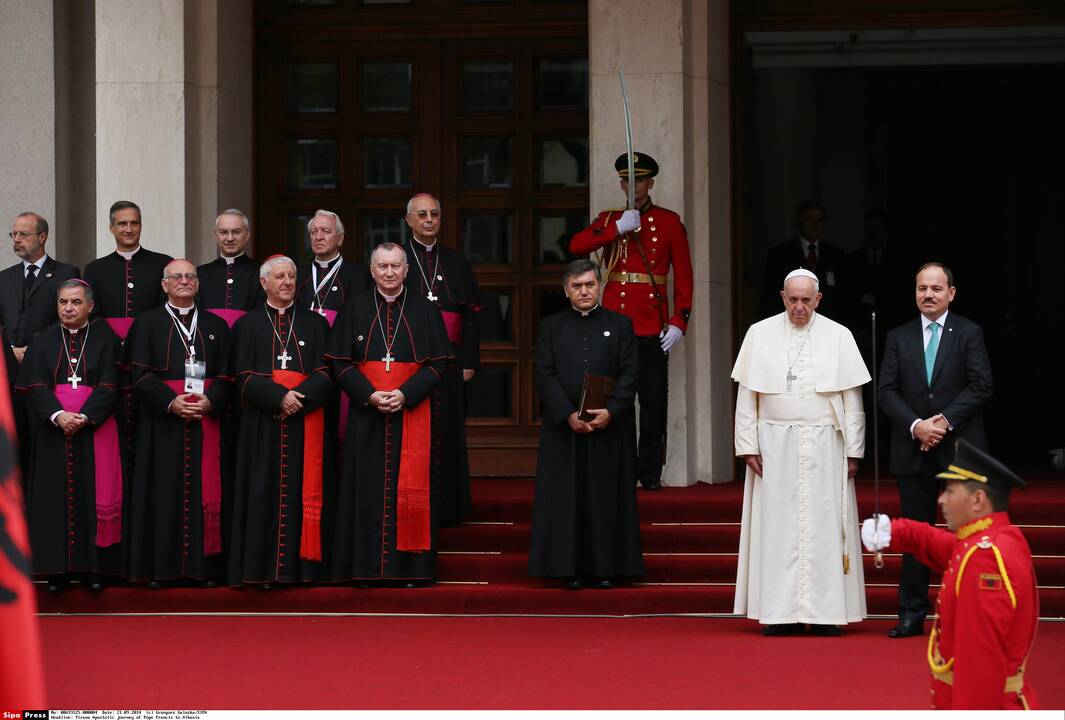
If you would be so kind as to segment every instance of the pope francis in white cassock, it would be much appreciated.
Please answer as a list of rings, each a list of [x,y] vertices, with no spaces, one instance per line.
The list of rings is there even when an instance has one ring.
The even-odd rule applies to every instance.
[[[839,625],[864,619],[866,607],[854,479],[859,458],[864,456],[865,420],[860,387],[871,379],[849,329],[815,312],[820,298],[816,275],[806,270],[795,270],[786,277],[782,294],[785,311],[751,326],[744,339],[731,377],[739,383],[735,425],[735,452],[747,461],[734,612],[762,622],[766,635],[786,635],[806,633],[839,636]]]

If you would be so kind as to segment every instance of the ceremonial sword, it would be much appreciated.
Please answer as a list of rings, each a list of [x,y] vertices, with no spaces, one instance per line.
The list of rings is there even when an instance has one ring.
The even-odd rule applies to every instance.
[[[879,423],[878,400],[877,345],[876,311],[871,311],[873,388],[873,426],[874,436],[873,441],[874,453],[874,548],[878,540],[878,525],[880,513],[879,508],[879,432],[878,427]],[[881,570],[884,566],[883,552],[877,547],[874,556],[874,567]]]
[[[626,136],[628,180],[628,192],[627,209],[635,209],[635,188],[634,165],[634,154],[630,107],[626,85],[623,72],[619,66],[619,80],[623,102]]]

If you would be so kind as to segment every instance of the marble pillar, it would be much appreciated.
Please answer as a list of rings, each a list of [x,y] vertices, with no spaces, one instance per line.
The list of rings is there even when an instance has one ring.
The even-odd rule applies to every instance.
[[[635,149],[654,156],[662,169],[652,193],[654,201],[679,213],[687,225],[695,274],[694,305],[688,335],[670,357],[668,448],[663,483],[676,486],[731,480],[731,387],[728,382],[732,354],[728,144],[728,3],[711,0],[663,0],[652,7],[635,0],[590,0],[589,5],[589,55],[591,83],[591,211],[624,204],[612,163],[625,148],[625,133],[618,70],[623,69],[630,97]]]

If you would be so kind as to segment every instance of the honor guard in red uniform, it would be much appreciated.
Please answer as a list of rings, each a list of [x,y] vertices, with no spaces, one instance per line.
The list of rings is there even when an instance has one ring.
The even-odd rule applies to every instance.
[[[928,642],[927,659],[931,670],[933,707],[939,709],[1011,710],[1039,708],[1025,677],[1026,663],[1032,647],[1038,622],[1038,597],[1031,552],[1022,532],[1011,523],[1006,513],[1011,486],[1026,484],[1002,464],[964,440],[958,440],[953,464],[937,476],[947,482],[938,500],[951,533],[921,522],[903,519],[891,521],[884,515],[864,521],[861,534],[867,549],[878,551],[890,546],[892,550],[912,553],[922,562],[944,574],[936,605],[937,617]]]
[[[665,460],[665,435],[667,411],[667,355],[686,331],[692,304],[693,278],[688,240],[683,223],[675,212],[655,205],[649,196],[660,167],[653,158],[643,153],[634,153],[635,209],[602,211],[592,224],[571,238],[570,250],[575,256],[600,252],[606,282],[601,305],[631,318],[637,339],[639,358],[637,393],[640,409],[637,478],[646,490],[660,489],[661,469]],[[628,154],[622,154],[615,162],[622,191],[628,193]],[[667,280],[671,265],[674,273],[673,309],[671,314],[667,293]]]

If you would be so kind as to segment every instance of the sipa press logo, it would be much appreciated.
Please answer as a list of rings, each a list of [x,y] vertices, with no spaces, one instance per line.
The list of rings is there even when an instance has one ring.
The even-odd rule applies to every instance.
[[[48,710],[23,710],[21,714],[16,713],[12,714],[4,713],[3,718],[21,718],[24,720],[47,720],[50,716]]]

